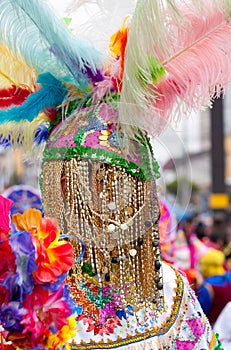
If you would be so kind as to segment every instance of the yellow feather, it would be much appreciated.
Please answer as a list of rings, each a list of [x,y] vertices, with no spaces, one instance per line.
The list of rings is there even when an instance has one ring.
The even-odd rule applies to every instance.
[[[0,65],[0,88],[8,88],[13,85],[20,86],[28,86],[33,92],[35,89],[35,82],[37,75],[34,69],[26,64],[22,57],[18,56],[16,57],[13,53],[9,51],[8,47],[4,44],[0,42],[0,58],[1,56]]]
[[[8,138],[9,134],[11,139],[11,141],[10,142],[13,148],[18,148],[19,144],[21,146],[24,152],[28,152],[33,150],[33,144],[35,133],[39,126],[40,125],[44,123],[49,122],[49,119],[45,113],[41,113],[41,114],[31,122],[24,120],[20,122],[12,122],[4,123],[2,126],[0,123],[0,135],[4,138]]]

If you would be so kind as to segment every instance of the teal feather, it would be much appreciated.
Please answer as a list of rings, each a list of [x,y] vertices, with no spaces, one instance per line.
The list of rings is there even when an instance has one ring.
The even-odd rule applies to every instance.
[[[25,120],[32,121],[41,111],[45,111],[49,108],[55,108],[60,105],[63,101],[66,95],[67,91],[66,87],[58,80],[49,73],[45,73],[38,77],[38,82],[43,86],[40,90],[30,95],[22,105],[5,110],[0,110],[0,124],[11,121],[18,121]]]
[[[0,0],[0,35],[6,43],[15,54],[20,53],[28,64],[33,66],[34,69],[40,74],[48,71],[58,79],[62,79],[66,76],[73,80],[80,82],[86,81],[87,77],[84,75],[89,68],[93,73],[101,66],[104,59],[103,55],[94,48],[89,42],[81,40],[74,36],[69,30],[63,21],[55,16],[54,12],[44,0]]]

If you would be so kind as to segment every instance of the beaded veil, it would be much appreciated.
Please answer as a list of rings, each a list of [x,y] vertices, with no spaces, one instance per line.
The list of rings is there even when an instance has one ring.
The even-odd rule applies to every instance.
[[[102,103],[90,108],[82,108],[78,113],[74,112],[65,123],[60,123],[52,130],[45,150],[41,181],[42,187],[44,211],[46,215],[57,217],[62,230],[71,241],[75,248],[76,258],[76,277],[79,285],[85,279],[101,288],[109,288],[114,293],[114,313],[121,309],[126,311],[130,308],[137,311],[143,308],[158,312],[163,306],[162,282],[158,227],[159,209],[154,174],[158,172],[158,167],[154,158],[149,159],[153,152],[147,136],[132,141],[132,155],[127,153],[120,146],[116,130],[116,121],[117,113],[115,107]],[[72,294],[75,289],[72,284]]]
[[[168,287],[169,283],[163,283],[158,228],[159,208],[155,180],[159,175],[148,134],[157,136],[169,120],[178,120],[183,115],[211,104],[212,99],[224,93],[231,76],[231,27],[230,22],[231,0],[138,0],[130,20],[125,19],[120,29],[112,36],[107,52],[100,51],[80,33],[76,35],[68,29],[66,23],[55,15],[47,0],[0,0],[0,144],[6,147],[13,146],[35,149],[40,145],[44,146],[41,185],[45,215],[57,218],[63,238],[71,242],[75,251],[75,264],[68,277],[69,288],[75,300],[75,312],[78,325],[76,348],[81,348],[82,341],[86,344],[84,348],[96,348],[101,341],[101,348],[113,347],[112,342],[127,339],[131,345],[135,337],[137,342],[169,330],[177,318],[183,296],[182,279],[178,276],[170,288],[171,302],[164,304],[163,289]],[[105,10],[110,0],[96,0],[88,2],[98,4],[101,10]],[[178,333],[173,335],[175,343],[183,341]],[[75,1],[71,4],[78,7],[89,1]],[[188,335],[188,324],[181,329]],[[93,34],[97,28],[89,25],[90,30]],[[189,298],[185,293],[185,309]],[[169,348],[163,336],[164,348]],[[154,324],[160,321],[157,331]],[[182,310],[182,318],[187,314]],[[154,346],[150,340],[150,350]],[[194,315],[198,319],[199,312]]]

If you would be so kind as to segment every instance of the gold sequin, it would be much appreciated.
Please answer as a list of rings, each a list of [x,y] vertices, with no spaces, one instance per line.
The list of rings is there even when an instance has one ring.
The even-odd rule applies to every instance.
[[[97,139],[104,141],[108,140],[108,136],[106,135],[101,135],[97,137],[99,138]]]
[[[108,130],[101,130],[101,132],[104,136],[105,135],[109,136],[110,135],[110,131]]]

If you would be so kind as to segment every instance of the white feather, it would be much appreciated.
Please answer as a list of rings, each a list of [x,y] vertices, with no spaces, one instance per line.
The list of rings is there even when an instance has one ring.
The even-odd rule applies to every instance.
[[[70,27],[75,35],[87,38],[89,40],[94,43],[95,47],[102,52],[107,52],[110,39],[110,36],[119,29],[125,17],[131,15],[135,9],[136,1],[134,0],[72,0],[67,6],[65,10],[65,14],[73,19],[72,20]]]

